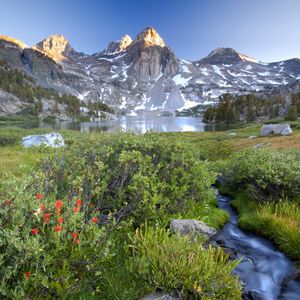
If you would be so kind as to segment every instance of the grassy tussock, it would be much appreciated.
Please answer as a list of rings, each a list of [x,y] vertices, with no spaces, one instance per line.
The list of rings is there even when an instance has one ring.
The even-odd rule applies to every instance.
[[[238,194],[232,204],[237,208],[240,215],[239,224],[242,228],[251,231],[269,238],[274,241],[278,248],[300,264],[300,208],[297,202],[285,199],[278,202],[271,202],[260,204],[252,200],[249,200],[244,194]]]

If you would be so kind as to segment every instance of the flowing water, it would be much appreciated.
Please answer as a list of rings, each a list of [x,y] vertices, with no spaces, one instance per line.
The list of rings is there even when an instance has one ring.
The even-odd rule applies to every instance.
[[[218,193],[217,196],[219,208],[226,210],[230,216],[230,220],[216,236],[214,240],[223,247],[231,250],[237,254],[237,258],[243,259],[234,272],[239,275],[241,281],[245,283],[245,289],[253,293],[248,299],[254,299],[271,300],[275,299],[286,300],[300,300],[300,281],[291,281],[287,287],[281,288],[282,280],[290,275],[295,271],[295,267],[292,261],[287,258],[284,254],[277,250],[271,242],[263,238],[245,232],[238,227],[238,216],[235,210],[231,207],[230,203],[231,199]]]

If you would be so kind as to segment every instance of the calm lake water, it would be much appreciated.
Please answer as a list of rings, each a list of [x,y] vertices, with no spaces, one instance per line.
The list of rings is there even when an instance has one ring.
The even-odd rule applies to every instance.
[[[66,129],[87,132],[110,132],[117,131],[132,132],[142,134],[149,131],[156,132],[166,132],[203,131],[209,131],[224,130],[231,129],[221,124],[205,124],[200,117],[187,117],[157,116],[143,116],[133,117],[125,116],[115,120],[92,122],[75,122],[65,121],[52,124],[53,123],[35,122],[28,122],[11,125],[1,125],[1,127],[7,127],[36,128],[51,128],[54,130]]]
[[[147,131],[160,132],[177,132],[194,131],[200,132],[207,131],[222,130],[222,128],[217,128],[213,125],[204,124],[200,117],[183,117],[161,116],[147,116],[131,117],[127,116],[125,117],[121,117],[117,120],[102,121],[96,122],[70,122],[68,121],[51,124],[44,123],[36,124],[18,125],[19,127],[36,128],[38,127],[43,128],[53,128],[54,130],[67,129],[85,132],[92,132],[96,131],[101,132],[111,132],[115,131],[134,132],[140,134],[146,133]]]

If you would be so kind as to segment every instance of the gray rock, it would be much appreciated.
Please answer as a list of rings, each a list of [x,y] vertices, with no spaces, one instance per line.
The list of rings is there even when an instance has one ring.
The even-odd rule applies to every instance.
[[[266,125],[263,125],[261,129],[260,135],[262,136],[279,135],[284,135],[284,136],[293,134],[292,133],[292,130],[289,124],[270,124]]]
[[[190,234],[194,235],[197,234],[201,236],[205,236],[205,237],[210,239],[212,237],[217,233],[217,230],[211,227],[210,227],[203,222],[201,221],[190,219],[175,219],[171,221],[170,227],[173,232],[177,233],[177,232],[181,234],[182,235],[186,235]]]
[[[141,299],[142,300],[180,300],[183,298],[179,297],[174,297],[168,294],[163,293],[159,292],[155,293],[154,293],[147,296]]]
[[[251,136],[249,136],[248,139],[256,139],[257,137],[253,135]]]
[[[43,145],[48,146],[54,148],[62,147],[65,146],[64,140],[62,136],[58,133],[53,132],[53,133],[46,134],[40,135],[32,135],[24,137],[22,143],[25,148],[27,148],[33,146],[39,146]]]
[[[0,115],[15,114],[21,111],[24,107],[20,99],[13,95],[4,91],[0,90]]]

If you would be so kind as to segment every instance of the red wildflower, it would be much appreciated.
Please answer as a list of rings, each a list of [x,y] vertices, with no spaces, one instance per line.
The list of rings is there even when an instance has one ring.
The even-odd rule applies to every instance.
[[[38,200],[44,199],[43,198],[43,194],[39,193],[37,193],[36,198]]]
[[[79,208],[78,207],[74,207],[73,210],[74,213],[78,213],[79,212]]]
[[[58,218],[57,222],[59,223],[57,224],[62,224],[64,220],[64,218],[62,216],[61,218]]]
[[[51,214],[49,213],[45,213],[44,216],[44,224],[46,224],[50,222]]]
[[[6,206],[10,206],[12,204],[12,200],[6,199],[4,202],[4,203]]]
[[[96,217],[94,217],[91,219],[94,224],[97,224],[98,222],[98,218]]]
[[[35,228],[31,229],[31,234],[34,235],[38,235],[39,230],[37,229],[39,228]]]
[[[43,203],[41,203],[40,208],[43,213],[45,210],[45,204]]]
[[[75,206],[78,207],[82,206],[83,203],[81,199],[77,199],[75,203]]]
[[[29,278],[31,274],[31,272],[25,272],[24,274],[25,278]]]
[[[74,240],[77,238],[78,234],[76,232],[72,232],[71,235]]]
[[[80,242],[80,241],[81,240],[77,239],[73,242],[76,242],[74,243],[78,245]]]
[[[56,232],[60,232],[62,229],[62,227],[58,225],[57,224],[54,228],[55,233]]]
[[[55,204],[56,209],[60,209],[58,210],[62,209],[63,205],[63,201],[61,200],[57,200]]]

